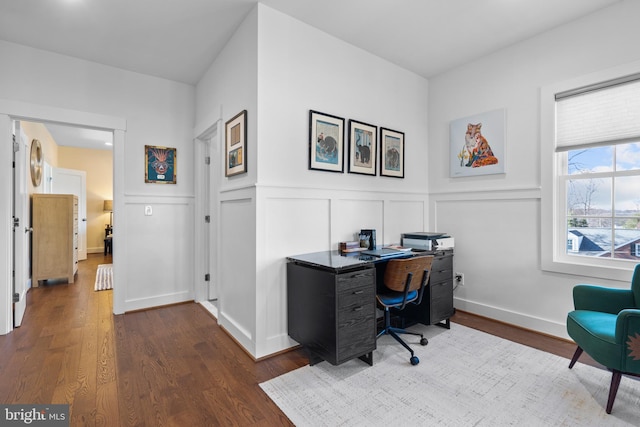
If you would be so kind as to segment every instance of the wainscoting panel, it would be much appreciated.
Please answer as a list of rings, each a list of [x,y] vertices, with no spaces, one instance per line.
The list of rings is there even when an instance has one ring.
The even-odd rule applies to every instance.
[[[425,194],[392,194],[373,192],[286,188],[261,186],[257,193],[257,252],[256,301],[257,305],[256,334],[256,357],[262,357],[296,345],[288,336],[287,313],[287,299],[286,256],[337,249],[339,241],[353,240],[361,228],[376,228],[378,235],[378,244],[388,243],[385,230],[422,231],[425,223],[426,199]],[[400,231],[394,231],[397,237],[394,243],[399,241]]]
[[[255,347],[254,342],[256,310],[255,301],[256,295],[256,253],[255,249],[256,235],[256,225],[255,202],[253,190],[243,190],[225,194],[220,202],[219,209],[220,220],[219,241],[217,246],[219,271],[217,273],[219,288],[219,323],[230,331],[233,336],[253,354]]]
[[[193,198],[183,197],[146,197],[138,196],[125,198],[125,213],[127,220],[123,230],[114,229],[113,252],[121,250],[136,260],[126,264],[125,305],[127,311],[186,301],[193,299],[192,291],[193,275]],[[140,236],[135,239],[126,239],[126,248],[118,245],[118,234]],[[151,207],[151,215],[145,215],[145,207]],[[114,287],[120,286],[116,280]]]

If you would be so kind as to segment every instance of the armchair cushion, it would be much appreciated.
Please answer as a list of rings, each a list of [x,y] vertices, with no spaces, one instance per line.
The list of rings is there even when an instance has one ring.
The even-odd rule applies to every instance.
[[[620,370],[622,347],[616,340],[615,333],[616,329],[617,315],[615,314],[581,310],[576,310],[569,313],[567,319],[567,329],[568,333],[581,348],[586,349],[589,355],[599,363],[607,367]]]

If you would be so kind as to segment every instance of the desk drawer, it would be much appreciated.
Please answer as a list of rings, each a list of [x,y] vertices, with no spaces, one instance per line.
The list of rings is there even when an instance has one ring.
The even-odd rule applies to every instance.
[[[336,276],[337,289],[337,293],[341,294],[344,292],[348,292],[354,288],[358,288],[368,286],[375,288],[375,268],[372,267],[364,270],[360,270],[347,273],[340,274]]]
[[[375,306],[372,304],[357,310],[344,310],[339,313],[337,335],[337,355],[338,363],[349,358],[361,355],[374,350],[376,342],[376,331]]]
[[[443,256],[441,257],[437,257],[433,259],[432,270],[430,276],[430,282],[434,283],[448,280],[453,278],[452,268],[452,264],[453,256]]]

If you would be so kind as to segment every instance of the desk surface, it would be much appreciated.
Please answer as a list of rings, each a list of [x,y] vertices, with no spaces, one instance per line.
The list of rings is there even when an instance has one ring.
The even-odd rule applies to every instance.
[[[381,262],[385,262],[391,259],[410,257],[420,255],[429,255],[430,253],[423,251],[414,251],[399,253],[398,255],[381,257],[377,257],[369,255],[365,255],[356,253],[346,254],[341,254],[338,250],[332,251],[325,251],[291,256],[287,257],[288,261],[299,263],[324,269],[331,270],[338,272],[361,268],[369,264]]]

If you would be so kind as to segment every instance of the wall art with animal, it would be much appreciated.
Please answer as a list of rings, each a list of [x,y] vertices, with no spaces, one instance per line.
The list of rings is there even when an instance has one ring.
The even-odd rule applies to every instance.
[[[309,129],[309,169],[313,169],[336,172],[343,172],[344,144],[344,120],[343,118],[310,110]]]
[[[354,173],[372,175],[376,175],[377,155],[377,126],[372,125],[353,120],[349,120],[349,172]]]
[[[455,120],[450,123],[450,177],[458,177],[493,174],[500,174],[505,172],[505,119],[506,113],[504,109],[499,109]]]

